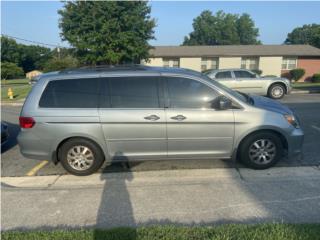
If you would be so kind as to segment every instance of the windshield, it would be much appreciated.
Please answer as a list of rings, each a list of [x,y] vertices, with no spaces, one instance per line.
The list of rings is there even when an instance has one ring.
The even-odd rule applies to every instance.
[[[250,101],[251,101],[249,96],[238,92],[231,89],[220,83],[219,82],[212,79],[207,76],[208,75],[202,74],[205,79],[210,80],[213,84],[219,88],[220,88],[234,97],[239,100],[246,103],[250,103]]]

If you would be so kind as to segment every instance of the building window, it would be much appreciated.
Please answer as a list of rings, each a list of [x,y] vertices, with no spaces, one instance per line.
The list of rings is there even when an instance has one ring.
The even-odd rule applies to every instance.
[[[205,71],[211,69],[218,69],[219,65],[219,59],[217,58],[202,58],[201,61],[201,71]]]
[[[296,68],[297,66],[297,58],[288,58],[284,57],[282,61],[282,70],[291,70]]]
[[[180,67],[180,63],[179,58],[171,58],[173,59],[169,58],[171,59],[167,58],[164,58],[163,61],[163,66],[166,67],[176,67],[176,68]]]
[[[259,69],[259,58],[255,57],[245,57],[247,58],[242,58],[241,61],[241,67],[242,69],[255,70]]]

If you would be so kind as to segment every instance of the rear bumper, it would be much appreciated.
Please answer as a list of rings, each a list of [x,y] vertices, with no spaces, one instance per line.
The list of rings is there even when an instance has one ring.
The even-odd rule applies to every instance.
[[[52,153],[49,147],[42,141],[38,138],[36,138],[33,134],[29,133],[27,133],[22,130],[19,134],[17,138],[21,153],[24,157],[39,160],[52,160]]]
[[[298,155],[302,153],[304,137],[304,132],[301,130],[303,129],[296,129],[288,136],[287,141],[288,139],[288,157],[292,157],[296,155]]]

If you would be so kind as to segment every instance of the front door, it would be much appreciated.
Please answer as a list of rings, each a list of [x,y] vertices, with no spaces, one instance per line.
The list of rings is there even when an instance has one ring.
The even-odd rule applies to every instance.
[[[159,90],[159,78],[156,76],[145,76],[143,77],[111,77],[102,79],[102,91],[99,111],[102,128],[108,148],[108,152],[114,160],[146,159],[161,158],[166,158],[167,154],[166,123],[164,107],[161,107],[159,94],[162,94]]]
[[[236,70],[235,72],[234,70],[234,75],[237,81],[237,85],[236,90],[247,93],[258,94],[264,93],[264,85],[262,84],[262,80],[256,77],[253,73],[243,70]]]
[[[164,77],[169,101],[168,101],[166,110],[168,145],[168,158],[196,157],[205,157],[226,158],[231,156],[232,152],[234,132],[234,117],[233,110],[218,110],[213,108],[215,100],[219,95],[216,91],[204,83],[193,79],[178,77]]]

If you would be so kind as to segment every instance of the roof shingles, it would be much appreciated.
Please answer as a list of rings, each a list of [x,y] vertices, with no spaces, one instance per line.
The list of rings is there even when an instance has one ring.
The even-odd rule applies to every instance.
[[[150,51],[151,56],[156,57],[198,57],[233,56],[313,56],[320,57],[320,49],[309,45],[225,45],[221,46],[156,46],[152,49]]]

